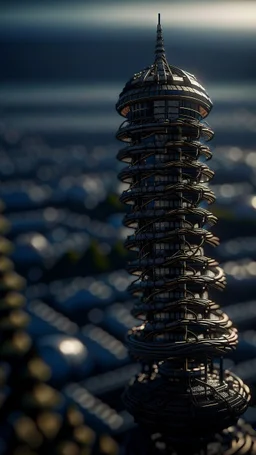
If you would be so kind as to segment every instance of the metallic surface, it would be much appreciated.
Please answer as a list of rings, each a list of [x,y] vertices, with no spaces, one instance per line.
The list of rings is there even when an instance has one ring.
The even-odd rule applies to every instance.
[[[133,314],[142,321],[141,326],[135,328],[128,334],[128,344],[131,355],[141,362],[142,370],[125,392],[124,399],[127,409],[133,414],[136,421],[147,427],[165,433],[174,444],[184,442],[184,431],[190,441],[209,437],[214,433],[234,424],[247,407],[250,399],[249,389],[237,376],[223,369],[223,356],[234,349],[237,343],[237,332],[228,317],[210,297],[212,288],[222,289],[225,285],[225,275],[216,261],[205,254],[204,249],[207,244],[213,246],[218,245],[218,239],[207,229],[218,220],[205,207],[215,201],[214,193],[209,189],[208,184],[214,174],[205,163],[211,156],[210,148],[205,143],[213,137],[213,131],[203,120],[210,112],[213,104],[204,89],[193,76],[168,64],[164,50],[161,25],[159,16],[154,64],[134,75],[122,91],[116,106],[118,112],[126,118],[117,133],[117,139],[130,144],[119,152],[118,158],[129,165],[120,174],[120,178],[127,187],[121,197],[121,201],[131,207],[124,219],[125,226],[135,229],[135,233],[127,237],[126,248],[137,253],[136,258],[128,263],[128,271],[137,278],[129,288],[135,299]]]

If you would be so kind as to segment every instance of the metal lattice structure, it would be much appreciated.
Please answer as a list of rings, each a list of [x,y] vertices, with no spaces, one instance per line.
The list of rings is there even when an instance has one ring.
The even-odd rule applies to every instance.
[[[223,289],[225,285],[224,273],[215,260],[205,255],[205,245],[217,246],[218,240],[208,229],[218,220],[206,207],[214,201],[215,197],[208,185],[214,174],[206,163],[212,155],[207,143],[213,136],[213,132],[204,120],[212,108],[212,102],[207,93],[193,75],[168,64],[165,53],[159,14],[155,58],[154,64],[135,74],[123,89],[116,106],[118,113],[125,118],[117,133],[117,138],[128,144],[118,153],[118,159],[127,164],[120,174],[120,178],[128,187],[121,196],[121,201],[131,207],[124,220],[124,225],[135,230],[127,239],[126,248],[136,252],[136,258],[128,264],[128,271],[136,277],[129,290],[136,299],[133,312],[142,323],[128,334],[128,344],[131,355],[140,361],[142,366],[141,373],[126,390],[124,398],[127,409],[134,415],[135,420],[150,430],[166,433],[172,442],[184,440],[184,431],[190,441],[194,438],[207,437],[235,423],[240,415],[246,410],[250,397],[249,389],[238,377],[223,369],[223,356],[235,348],[238,339],[237,332],[228,317],[210,297],[212,288]]]

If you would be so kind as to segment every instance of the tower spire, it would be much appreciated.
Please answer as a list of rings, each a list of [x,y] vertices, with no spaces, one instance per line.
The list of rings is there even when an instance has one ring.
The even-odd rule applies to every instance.
[[[155,53],[155,60],[165,57],[165,53],[163,36],[161,22],[161,17],[159,12],[158,15],[157,34],[156,42]]]

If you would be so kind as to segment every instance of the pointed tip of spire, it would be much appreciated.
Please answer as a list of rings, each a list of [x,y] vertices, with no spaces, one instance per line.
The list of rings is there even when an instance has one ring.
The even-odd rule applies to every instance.
[[[163,37],[162,31],[161,20],[161,16],[159,12],[158,14],[158,18],[157,31],[157,35],[155,53],[155,58],[156,60],[160,58],[165,57],[165,53]]]

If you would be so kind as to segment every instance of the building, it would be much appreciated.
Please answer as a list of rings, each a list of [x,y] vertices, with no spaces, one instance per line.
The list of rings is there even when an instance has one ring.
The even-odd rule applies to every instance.
[[[250,397],[249,389],[239,378],[223,369],[223,356],[235,348],[237,341],[237,332],[228,317],[211,298],[211,288],[222,289],[225,285],[224,273],[215,260],[207,256],[204,249],[207,244],[213,246],[218,245],[218,240],[208,228],[217,221],[207,207],[216,199],[208,184],[214,174],[206,163],[212,156],[207,143],[213,136],[213,131],[204,121],[212,109],[212,103],[206,91],[193,75],[169,64],[166,58],[159,15],[154,63],[136,74],[128,81],[120,95],[116,107],[119,114],[125,118],[117,133],[117,138],[127,145],[119,151],[118,158],[128,165],[120,172],[120,179],[130,186],[122,195],[121,201],[131,207],[124,220],[125,225],[134,229],[134,233],[127,238],[126,247],[136,252],[135,257],[128,265],[128,270],[135,278],[130,290],[135,299],[133,312],[141,321],[141,325],[134,328],[128,336],[128,345],[132,355],[142,363],[141,373],[125,393],[124,398],[127,408],[134,416],[135,420],[150,431],[163,433],[173,445],[197,445],[200,438],[210,440],[214,434],[236,423],[239,417],[247,408]]]

